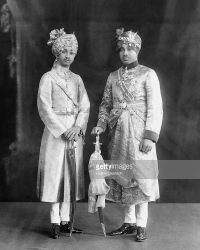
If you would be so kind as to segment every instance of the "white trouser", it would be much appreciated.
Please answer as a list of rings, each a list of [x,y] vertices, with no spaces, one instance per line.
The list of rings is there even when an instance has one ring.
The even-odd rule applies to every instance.
[[[142,227],[146,227],[147,223],[148,215],[148,202],[144,203],[142,203],[135,205],[126,205],[124,206],[124,210],[125,216],[124,223],[136,223],[138,227],[139,226]]]
[[[50,215],[51,223],[56,223],[60,224],[61,221],[69,221],[70,219],[69,220],[70,206],[70,202],[60,202],[55,203],[51,203]]]

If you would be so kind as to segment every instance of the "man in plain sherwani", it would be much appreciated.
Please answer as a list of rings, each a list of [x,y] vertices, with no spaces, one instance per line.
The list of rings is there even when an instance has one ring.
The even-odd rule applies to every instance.
[[[39,162],[37,186],[37,194],[40,200],[44,202],[51,202],[50,216],[52,225],[52,230],[51,234],[54,239],[60,238],[60,230],[69,234],[71,225],[70,220],[71,183],[72,179],[70,168],[73,167],[70,158],[70,150],[73,141],[76,141],[76,149],[75,153],[76,163],[76,201],[85,198],[84,181],[83,156],[83,137],[86,130],[89,114],[90,105],[87,93],[82,80],[80,76],[70,71],[70,67],[77,53],[78,47],[77,39],[74,34],[66,34],[63,29],[58,30],[54,30],[50,33],[50,37],[48,44],[52,46],[52,51],[56,58],[52,69],[43,75],[40,82],[38,94],[38,108],[39,114],[45,126],[41,144]],[[82,230],[73,227],[72,233],[82,233]]]

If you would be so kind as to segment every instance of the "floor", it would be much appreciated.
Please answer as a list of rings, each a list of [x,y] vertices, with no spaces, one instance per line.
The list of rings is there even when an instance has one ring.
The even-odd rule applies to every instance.
[[[147,234],[148,238],[146,242],[138,243],[133,235],[127,235],[115,237],[103,237],[101,226],[99,222],[98,213],[91,214],[87,212],[87,203],[77,203],[77,208],[75,220],[75,226],[84,230],[84,234],[78,235],[73,234],[71,238],[67,235],[63,235],[57,240],[51,239],[49,232],[50,228],[49,215],[49,203],[6,203],[4,202],[0,204],[0,250],[20,250],[29,249],[36,250],[59,249],[63,250],[66,249],[75,250],[79,249],[83,250],[116,249],[128,249],[141,250],[145,249],[152,250],[196,250],[200,249],[200,204],[149,204],[149,216],[147,230]],[[123,218],[123,213],[122,206],[118,204],[108,203],[104,211],[106,230],[108,232],[121,226]]]

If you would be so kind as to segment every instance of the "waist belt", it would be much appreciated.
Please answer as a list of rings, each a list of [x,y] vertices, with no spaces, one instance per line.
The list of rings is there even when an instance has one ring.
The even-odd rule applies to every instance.
[[[121,102],[123,103],[113,104],[113,109],[133,109],[139,107],[137,106],[141,106],[146,107],[146,102],[144,101],[136,101],[132,103]]]
[[[64,108],[60,109],[58,108],[53,108],[53,110],[56,114],[63,115],[77,115],[78,113],[78,109],[70,108]]]

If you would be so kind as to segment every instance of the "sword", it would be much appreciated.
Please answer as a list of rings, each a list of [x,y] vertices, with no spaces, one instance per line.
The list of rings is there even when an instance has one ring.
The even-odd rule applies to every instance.
[[[102,207],[98,207],[99,220],[100,220],[101,225],[104,236],[106,237],[106,232],[104,218],[103,209]],[[100,147],[102,143],[100,143],[99,138],[100,140],[99,131],[97,131],[96,142],[94,143],[95,145],[95,151],[100,152],[101,152],[100,149]],[[100,197],[99,199],[101,199]]]
[[[75,141],[73,140],[71,141],[70,156],[72,161],[71,168],[71,215],[70,222],[71,220],[70,231],[69,236],[71,237],[73,229],[74,220],[74,216],[76,208],[76,192],[77,194],[76,185],[76,166],[75,149],[76,148]]]
[[[99,217],[102,229],[104,235],[106,238],[106,232],[104,220],[103,208],[102,207],[98,207],[98,209]]]

